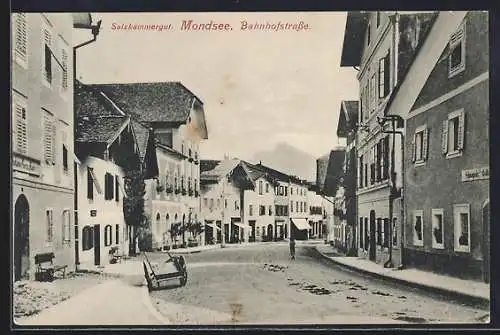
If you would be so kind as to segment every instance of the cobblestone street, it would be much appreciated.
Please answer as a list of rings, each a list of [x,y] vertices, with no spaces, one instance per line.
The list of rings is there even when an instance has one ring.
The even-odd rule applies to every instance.
[[[298,247],[296,261],[288,261],[288,245],[272,243],[268,245],[242,248],[209,250],[194,254],[185,255],[188,264],[189,278],[186,287],[175,287],[151,293],[153,303],[170,322],[177,324],[189,324],[204,323],[210,321],[222,323],[331,323],[333,319],[365,323],[398,322],[423,323],[450,322],[476,323],[489,311],[476,307],[468,306],[417,290],[371,278],[326,264],[313,257],[312,246],[304,245]],[[159,260],[164,256],[160,254],[151,254],[152,259]]]

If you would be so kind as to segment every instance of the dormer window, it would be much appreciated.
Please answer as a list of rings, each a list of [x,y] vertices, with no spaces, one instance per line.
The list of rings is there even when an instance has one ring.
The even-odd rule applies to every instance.
[[[462,23],[456,32],[450,37],[449,46],[448,66],[449,70],[449,78],[450,78],[464,71],[465,69],[465,42],[466,34],[465,23]]]

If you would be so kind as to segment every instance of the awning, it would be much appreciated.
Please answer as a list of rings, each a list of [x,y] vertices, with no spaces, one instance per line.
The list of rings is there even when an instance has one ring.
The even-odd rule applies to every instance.
[[[231,223],[239,227],[244,228],[246,227],[243,223],[239,222],[233,222]]]
[[[211,227],[211,228],[215,228],[219,230],[221,230],[221,228],[216,226],[214,223],[205,223],[205,225]]]
[[[303,230],[310,229],[310,226],[308,222],[307,223],[307,219],[303,218],[298,219],[294,218],[295,219],[291,219],[291,222],[298,228],[296,229]]]

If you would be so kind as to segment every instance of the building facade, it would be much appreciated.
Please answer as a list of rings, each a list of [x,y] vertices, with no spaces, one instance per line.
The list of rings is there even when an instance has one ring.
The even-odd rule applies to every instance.
[[[451,33],[443,37],[443,50],[438,61],[432,65],[432,69],[406,119],[405,157],[406,185],[405,265],[461,277],[489,281],[489,161],[489,136],[488,132],[489,108],[489,94],[488,75],[489,71],[488,12],[468,12]]]
[[[200,215],[200,155],[199,146],[201,141],[208,138],[203,103],[196,95],[179,82],[160,82],[152,83],[102,84],[91,85],[98,89],[124,113],[133,116],[141,125],[152,129],[155,143],[157,144],[156,154],[159,172],[158,181],[147,183],[145,209],[148,217],[151,237],[150,242],[147,238],[144,247],[148,249],[153,248],[158,249],[167,248],[172,241],[176,247],[178,242],[182,245],[201,243],[204,236],[199,229],[202,219]]]
[[[401,262],[401,250],[397,241],[399,234],[396,228],[402,220],[401,192],[403,181],[402,168],[402,144],[401,137],[387,132],[403,129],[403,122],[388,122],[386,108],[394,96],[394,92],[401,78],[406,75],[409,65],[423,41],[436,17],[436,13],[358,12],[348,12],[341,62],[341,66],[352,66],[359,69],[358,76],[360,90],[357,139],[356,143],[357,151],[358,182],[357,191],[358,203],[357,207],[358,227],[358,255],[385,266],[398,266]]]
[[[317,192],[317,187],[311,183],[308,188],[307,194],[308,216],[308,220],[310,227],[309,235],[309,239],[321,239],[323,231],[323,208],[322,203],[323,199]]]
[[[56,263],[74,268],[75,262],[73,224],[74,220],[73,121],[73,85],[70,72],[73,63],[72,52],[72,34],[73,24],[71,14],[47,13],[14,13],[12,17],[12,92],[11,132],[12,196],[13,248],[14,280],[34,277],[34,258],[36,254],[44,252],[54,252]]]
[[[343,175],[341,181],[344,190],[343,199],[343,204],[344,210],[338,213],[340,217],[345,217],[347,231],[345,244],[346,252],[350,255],[357,255],[357,238],[358,234],[357,211],[357,198],[356,194],[357,176],[357,167],[356,136],[358,116],[359,105],[358,101],[342,101],[337,129],[337,138],[346,138],[346,149],[343,167]]]

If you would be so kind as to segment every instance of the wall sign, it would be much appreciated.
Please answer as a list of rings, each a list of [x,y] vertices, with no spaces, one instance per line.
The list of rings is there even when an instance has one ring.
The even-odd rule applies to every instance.
[[[40,166],[40,162],[37,160],[29,158],[29,157],[13,153],[12,159],[13,159],[12,163],[13,169],[14,171],[18,171],[24,173],[25,173],[36,176],[40,176],[41,170]]]
[[[97,213],[97,210],[90,210],[90,216],[92,217],[96,217]]]
[[[478,180],[490,179],[489,178],[489,167],[481,167],[483,168],[478,168],[466,170],[462,170],[462,178],[461,176],[462,182],[464,182]]]

